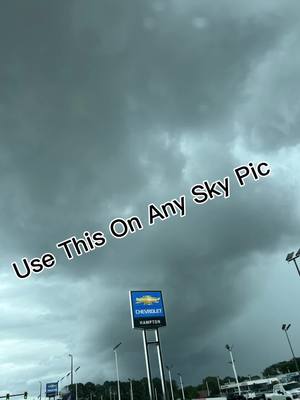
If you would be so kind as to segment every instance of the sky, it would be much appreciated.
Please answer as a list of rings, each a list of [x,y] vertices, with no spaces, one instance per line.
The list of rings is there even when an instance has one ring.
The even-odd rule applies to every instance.
[[[21,1],[3,1],[0,16],[0,164],[1,266],[0,394],[28,391],[33,396],[39,392],[39,381],[46,383],[62,378],[70,369],[70,352],[74,357],[74,367],[80,366],[75,379],[82,382],[102,383],[116,378],[112,348],[119,342],[119,367],[121,380],[146,376],[141,332],[131,328],[128,290],[158,289],[163,291],[168,325],[160,330],[164,362],[173,365],[174,378],[179,371],[185,384],[199,384],[206,375],[233,375],[225,345],[232,345],[239,375],[260,374],[269,364],[292,358],[281,327],[282,322],[291,323],[290,335],[296,354],[300,356],[300,322],[297,310],[300,281],[294,266],[285,261],[286,254],[299,248],[299,160],[300,86],[299,24],[300,4],[298,0],[218,0],[157,0]],[[56,244],[72,236],[82,237],[85,232],[102,231],[107,240],[106,245],[69,261]],[[220,180],[230,176],[231,196],[226,199],[220,196],[203,204],[193,202],[190,189],[193,185]],[[147,205],[159,205],[182,195],[186,197],[186,216],[173,215],[150,226],[147,222]],[[39,257],[52,252],[57,264],[25,279],[17,279],[11,264]],[[270,164],[271,174],[256,181],[249,175],[243,188],[238,185],[233,172],[235,167],[263,162]],[[138,216],[145,228],[120,239],[113,238],[109,231],[110,220]],[[152,351],[153,375],[158,375],[157,359]]]

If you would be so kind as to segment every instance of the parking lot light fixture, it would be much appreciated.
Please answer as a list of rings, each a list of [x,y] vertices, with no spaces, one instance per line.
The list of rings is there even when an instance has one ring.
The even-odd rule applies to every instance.
[[[182,400],[185,400],[185,394],[183,385],[182,376],[179,372],[178,374],[180,382],[181,389],[182,395]]]
[[[299,249],[294,256],[294,252],[292,252],[288,253],[286,257],[286,261],[289,262],[293,261],[297,270],[299,277],[300,275],[300,270],[298,265],[296,261],[296,260],[300,255],[300,247]]]
[[[282,324],[282,330],[285,332],[290,349],[293,357],[297,372],[300,377],[300,372],[297,360],[295,356],[291,342],[289,337],[288,332],[287,332],[291,325],[290,323],[288,324]]]
[[[171,399],[174,400],[174,394],[173,390],[172,377],[171,372],[172,364],[171,366],[167,366],[166,364],[166,368],[168,371],[169,379],[171,394]]]
[[[230,355],[230,360],[231,358],[230,364],[231,362],[235,378],[238,389],[238,392],[240,396],[241,394],[240,385],[238,379],[238,378],[236,370],[232,353],[232,347],[234,346],[229,346],[227,343],[225,347],[227,349]]]
[[[115,357],[116,370],[117,380],[118,399],[118,400],[122,400],[121,399],[120,385],[119,374],[118,363],[117,350],[122,343],[120,341],[113,349],[113,350]]]

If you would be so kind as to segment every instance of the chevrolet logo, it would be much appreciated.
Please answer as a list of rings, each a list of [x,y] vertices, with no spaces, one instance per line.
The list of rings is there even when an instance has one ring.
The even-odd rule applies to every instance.
[[[139,298],[136,298],[136,304],[152,305],[153,304],[159,303],[160,299],[160,297],[155,297],[148,295],[146,295]]]

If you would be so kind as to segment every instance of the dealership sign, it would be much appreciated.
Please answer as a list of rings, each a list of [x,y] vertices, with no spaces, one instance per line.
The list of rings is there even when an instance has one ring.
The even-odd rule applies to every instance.
[[[132,326],[133,328],[148,329],[153,329],[161,327],[166,325],[166,321],[164,308],[162,295],[162,291],[130,291],[129,293],[131,309]]]
[[[54,397],[58,395],[58,382],[53,382],[55,383],[47,383],[46,386],[46,397]]]

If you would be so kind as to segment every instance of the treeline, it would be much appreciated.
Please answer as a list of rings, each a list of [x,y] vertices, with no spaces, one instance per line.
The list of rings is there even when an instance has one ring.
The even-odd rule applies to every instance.
[[[95,384],[91,382],[88,382],[84,384],[80,383],[77,384],[77,390],[78,400],[118,400],[117,383],[116,381],[106,381],[102,384]],[[147,378],[143,378],[140,380],[132,380],[132,384],[134,400],[148,400],[149,396],[148,391],[148,383]],[[130,400],[130,385],[129,381],[125,382],[120,381],[120,388],[121,396],[122,400]],[[156,391],[158,400],[162,400],[161,384],[159,378],[153,378],[153,387]],[[173,388],[175,400],[180,397],[177,384],[173,380]],[[72,394],[72,399],[75,399],[75,385],[71,385],[70,387]],[[167,390],[170,391],[169,382],[166,382]]]
[[[117,381],[107,381],[102,384],[95,384],[91,382],[77,384],[77,390],[78,400],[118,400],[117,385]],[[207,393],[207,387],[209,391],[210,396],[219,396],[218,377],[206,377],[201,384],[194,386],[190,385],[184,387],[184,390],[186,399],[193,399],[198,398],[200,393]],[[149,396],[148,391],[148,383],[147,378],[143,378],[140,380],[132,380],[133,394],[134,400],[148,400]],[[120,381],[120,391],[122,400],[130,400],[130,383]],[[156,391],[157,400],[162,400],[162,395],[161,382],[159,378],[154,378],[153,383],[154,395]],[[182,397],[181,389],[176,381],[172,380],[172,385],[175,399],[181,399]],[[230,381],[234,381],[234,377],[227,377],[219,379],[219,383],[222,384]],[[166,381],[166,386],[168,397],[171,400],[169,381]],[[71,385],[70,387],[72,395],[72,399],[75,399],[75,385]],[[239,377],[240,381],[248,379],[250,377]],[[252,379],[258,379],[258,376],[253,376]]]
[[[77,384],[77,388],[78,400],[118,400],[117,385],[117,381],[107,381],[102,384],[95,384],[91,382]],[[199,384],[195,386],[190,385],[184,387],[184,390],[186,399],[193,399],[198,398],[202,393],[203,397],[208,396],[219,396],[219,385],[236,381],[232,376],[228,376],[221,378],[214,376],[208,376]],[[297,371],[294,359],[291,360],[278,362],[264,369],[262,377],[272,377],[281,374]],[[146,377],[139,380],[132,380],[133,394],[134,400],[148,400],[148,382]],[[127,382],[120,382],[121,400],[130,400],[130,384],[128,380]],[[160,379],[154,377],[153,382],[154,394],[156,391],[157,400],[162,400],[162,393]],[[176,381],[172,380],[172,385],[175,399],[182,399],[181,389]],[[239,383],[250,379],[253,380],[262,378],[258,375],[252,376],[238,376]],[[168,398],[171,399],[169,381],[166,381],[166,386]],[[75,399],[75,385],[71,385],[70,388],[72,395],[72,399]],[[300,366],[300,358],[297,358],[298,365]],[[156,400],[155,395],[153,400]]]
[[[296,366],[295,361],[294,359],[292,359],[288,361],[282,361],[274,364],[268,367],[263,371],[263,375],[264,377],[271,376],[275,376],[281,373],[283,374],[291,372],[296,372],[297,370]],[[296,356],[296,360],[298,365],[300,368],[300,358]]]

